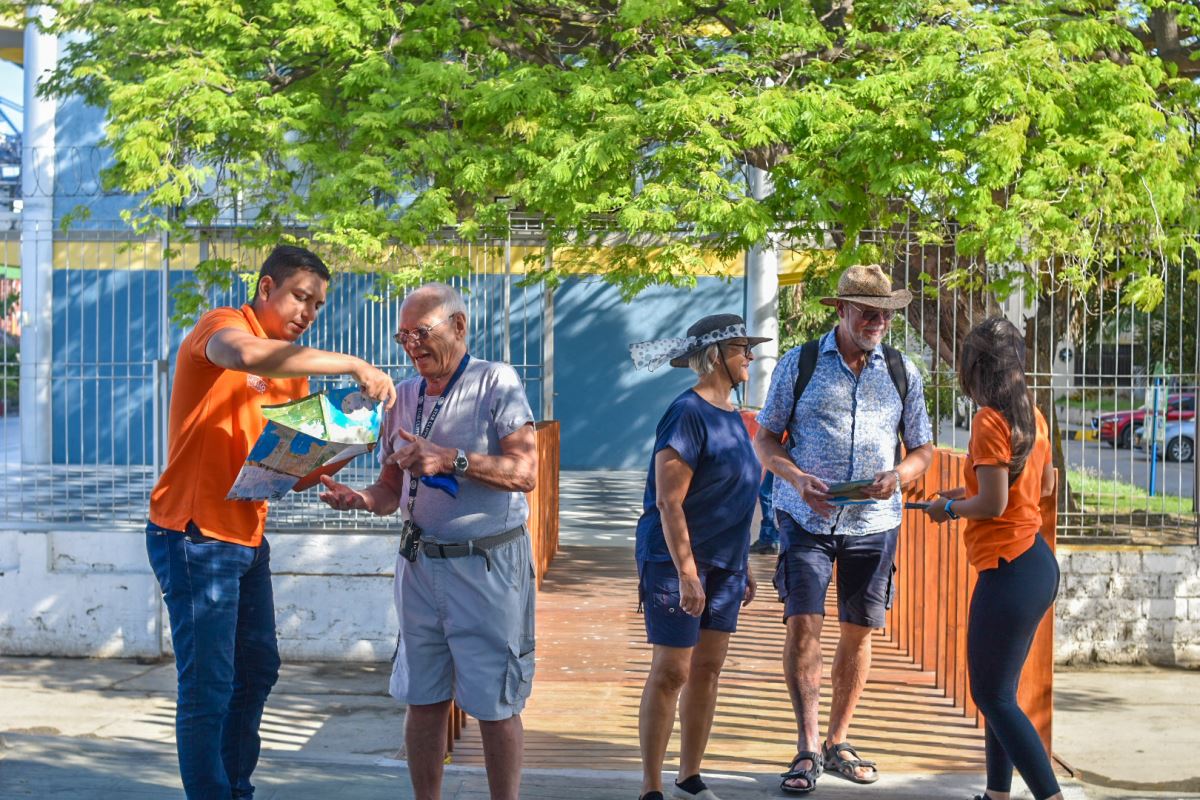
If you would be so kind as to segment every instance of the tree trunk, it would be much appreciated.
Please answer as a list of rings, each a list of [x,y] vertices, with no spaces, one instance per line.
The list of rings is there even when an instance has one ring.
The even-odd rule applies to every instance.
[[[932,355],[931,372],[936,376],[940,369],[956,370],[958,345],[974,325],[989,316],[1002,313],[994,297],[986,291],[939,291],[926,295],[924,287],[941,287],[944,276],[958,269],[983,270],[983,266],[955,253],[952,246],[920,245],[913,243],[900,249],[890,263],[890,272],[895,284],[907,287],[914,293],[914,299],[904,312],[908,323],[919,332]],[[1057,342],[1067,330],[1069,304],[1063,288],[1051,303],[1048,282],[1038,300],[1036,314],[1026,321],[1027,373],[1044,373],[1048,376],[1043,386],[1033,379],[1035,401],[1048,422],[1051,438],[1053,462],[1060,475],[1059,500],[1060,510],[1078,511],[1079,504],[1070,487],[1052,387],[1053,362]]]
[[[890,271],[895,285],[908,287],[913,293],[913,301],[904,311],[906,321],[921,337],[929,352],[928,366],[930,377],[927,392],[933,392],[935,414],[944,415],[943,404],[949,404],[949,418],[955,422],[958,413],[954,399],[959,396],[956,374],[958,345],[973,325],[998,310],[990,295],[975,292],[943,291],[926,294],[924,287],[939,286],[945,275],[968,264],[957,256],[950,247],[922,246],[912,243],[891,261]],[[932,419],[934,442],[940,444],[940,419]]]
[[[1054,292],[1043,286],[1043,292],[1038,299],[1035,315],[1026,320],[1025,332],[1027,359],[1027,373],[1043,374],[1046,378],[1043,382],[1033,381],[1035,403],[1047,420],[1051,439],[1053,465],[1058,470],[1059,480],[1058,502],[1060,512],[1080,510],[1079,500],[1070,487],[1053,389],[1053,373],[1057,344],[1068,332],[1070,305],[1066,287]]]
[[[940,287],[943,278],[949,273],[962,268],[973,268],[969,260],[955,254],[953,247],[912,244],[897,253],[891,264],[890,270],[894,283],[907,287],[913,292],[914,300],[904,311],[908,323],[919,332],[935,357],[930,370],[936,369],[938,360],[953,370],[957,363],[957,344],[975,324],[992,314],[999,313],[999,309],[991,295],[982,292],[938,291],[931,295],[924,292],[926,286]]]

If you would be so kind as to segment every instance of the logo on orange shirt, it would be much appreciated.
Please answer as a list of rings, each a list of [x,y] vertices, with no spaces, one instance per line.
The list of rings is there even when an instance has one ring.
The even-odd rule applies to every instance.
[[[259,393],[265,393],[268,389],[268,384],[266,380],[259,376],[251,374],[247,374],[246,381],[247,385]]]

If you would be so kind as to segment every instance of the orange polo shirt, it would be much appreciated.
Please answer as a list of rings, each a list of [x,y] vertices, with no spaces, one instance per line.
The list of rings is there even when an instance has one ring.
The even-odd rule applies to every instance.
[[[964,541],[970,562],[979,570],[996,568],[1001,558],[1011,562],[1031,547],[1041,526],[1040,500],[1042,474],[1051,457],[1047,423],[1040,411],[1035,409],[1036,431],[1035,441],[1022,473],[1009,488],[1007,507],[999,517],[985,520],[967,520]],[[1007,466],[1011,459],[1011,427],[1001,412],[985,406],[977,412],[973,421],[964,477],[968,497],[978,494],[978,481],[974,470],[979,466]]]
[[[237,309],[226,307],[207,312],[184,339],[178,353],[169,411],[167,464],[151,495],[149,518],[155,524],[170,530],[182,531],[193,521],[207,537],[255,547],[261,543],[268,505],[266,501],[229,501],[225,498],[252,447],[266,425],[260,408],[301,398],[308,394],[308,378],[271,379],[219,367],[207,359],[206,348],[211,336],[223,329],[243,330],[261,338],[267,337],[249,304]]]

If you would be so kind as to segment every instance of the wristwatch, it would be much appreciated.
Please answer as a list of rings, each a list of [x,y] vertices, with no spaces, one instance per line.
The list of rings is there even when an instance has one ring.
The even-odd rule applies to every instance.
[[[947,517],[953,520],[959,520],[960,516],[952,510],[952,505],[955,499],[949,499],[944,507],[944,512],[946,513]]]
[[[461,449],[457,449],[455,458],[453,462],[454,472],[457,476],[463,476],[469,467],[469,462],[465,451]]]

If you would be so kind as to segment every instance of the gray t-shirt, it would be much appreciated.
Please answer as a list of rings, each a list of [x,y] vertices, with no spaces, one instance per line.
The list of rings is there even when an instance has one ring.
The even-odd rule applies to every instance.
[[[510,365],[472,358],[460,378],[451,389],[433,425],[429,440],[438,445],[461,449],[468,453],[501,454],[500,441],[534,419],[519,377]],[[465,476],[459,477],[457,498],[423,483],[418,485],[413,516],[425,539],[446,542],[461,542],[499,533],[527,522],[528,507],[523,493],[496,489]],[[421,377],[417,376],[397,384],[397,400],[383,422],[378,451],[381,464],[403,440],[396,441],[398,427],[413,433]],[[400,512],[407,517],[409,475],[405,471],[401,491]],[[426,396],[421,427],[426,425],[437,398]]]

